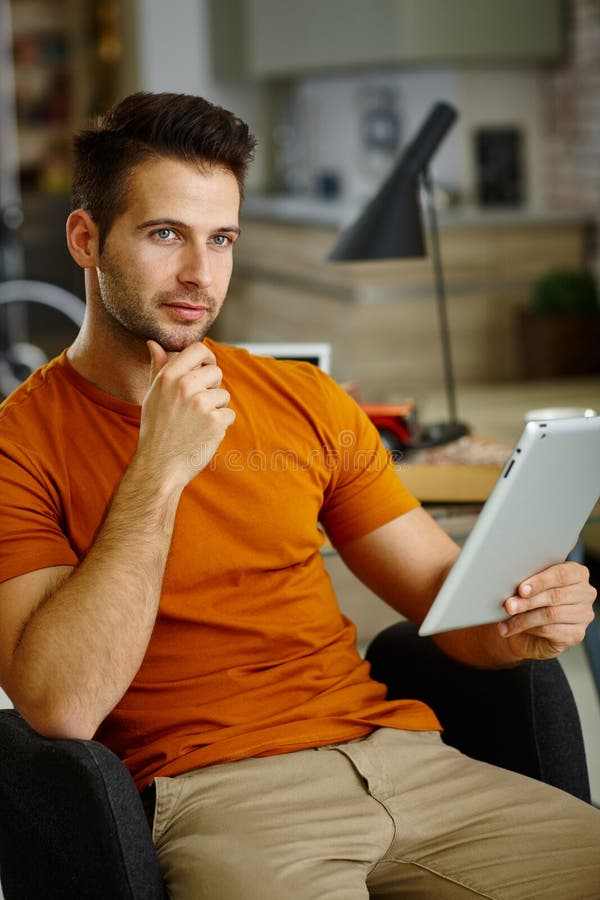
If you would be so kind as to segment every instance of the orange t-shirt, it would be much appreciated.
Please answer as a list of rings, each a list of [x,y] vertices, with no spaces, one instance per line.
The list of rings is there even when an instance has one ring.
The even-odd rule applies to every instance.
[[[97,736],[121,757],[142,789],[156,775],[172,775],[197,767],[251,756],[276,754],[355,738],[381,726],[423,730],[439,728],[433,712],[417,701],[387,701],[385,687],[370,678],[368,665],[356,651],[354,626],[341,614],[320,552],[323,526],[334,546],[363,535],[418,505],[398,477],[372,425],[353,400],[313,365],[251,356],[244,350],[207,341],[222,368],[236,418],[211,463],[192,480],[181,496],[167,562],[158,617],[142,666],[120,702],[99,728]],[[101,392],[71,367],[65,353],[37,372],[0,406],[0,569],[2,580],[47,566],[77,564],[91,546],[117,486],[136,449],[141,408]]]

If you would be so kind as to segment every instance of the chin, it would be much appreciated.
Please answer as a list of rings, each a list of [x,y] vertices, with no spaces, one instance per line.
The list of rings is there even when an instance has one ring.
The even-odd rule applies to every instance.
[[[174,353],[183,351],[186,347],[202,341],[208,332],[209,328],[205,328],[199,333],[193,333],[175,334],[172,332],[163,331],[145,335],[144,340],[151,339],[160,344],[165,351]]]
[[[204,335],[194,337],[190,337],[185,339],[172,337],[154,338],[162,347],[166,352],[175,353],[183,351],[186,347],[203,340]]]

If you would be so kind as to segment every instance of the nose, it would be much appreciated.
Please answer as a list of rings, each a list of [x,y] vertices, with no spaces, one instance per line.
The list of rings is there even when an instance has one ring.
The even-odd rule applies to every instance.
[[[197,286],[203,288],[207,288],[213,283],[213,277],[211,267],[211,262],[208,250],[206,246],[189,244],[184,251],[179,274],[179,281],[185,284]]]

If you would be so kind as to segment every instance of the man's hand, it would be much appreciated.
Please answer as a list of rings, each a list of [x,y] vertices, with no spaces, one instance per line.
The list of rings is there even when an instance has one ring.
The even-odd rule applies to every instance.
[[[574,562],[566,562],[551,567],[525,580],[518,586],[517,595],[507,599],[503,605],[512,618],[499,624],[498,632],[508,643],[515,658],[545,659],[557,656],[569,647],[582,641],[587,627],[594,617],[592,606],[597,592],[589,583],[589,572],[586,567]]]
[[[151,472],[170,481],[175,487],[183,487],[210,462],[235,417],[233,410],[229,407],[230,395],[221,385],[222,375],[213,353],[203,343],[194,343],[179,353],[169,356],[157,342],[151,340],[147,342],[151,358],[150,385],[142,406],[142,416],[137,456]]]

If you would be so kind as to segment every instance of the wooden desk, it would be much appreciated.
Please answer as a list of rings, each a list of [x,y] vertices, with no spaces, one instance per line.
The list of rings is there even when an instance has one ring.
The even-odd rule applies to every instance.
[[[469,435],[443,446],[408,453],[398,464],[398,473],[404,484],[424,503],[444,504],[485,502],[499,476],[512,448],[509,443]]]

